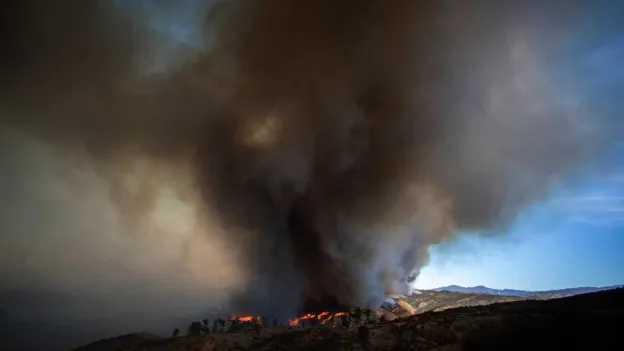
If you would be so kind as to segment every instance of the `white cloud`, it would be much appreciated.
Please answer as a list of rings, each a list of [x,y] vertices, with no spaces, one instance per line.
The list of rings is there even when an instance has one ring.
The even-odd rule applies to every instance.
[[[594,194],[555,198],[549,202],[549,208],[564,215],[569,222],[582,223],[598,227],[624,227],[624,196],[620,196],[609,194],[609,195],[597,193],[592,193]]]

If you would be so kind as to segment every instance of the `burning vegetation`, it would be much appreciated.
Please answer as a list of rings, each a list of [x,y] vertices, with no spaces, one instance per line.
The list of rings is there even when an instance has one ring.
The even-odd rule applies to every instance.
[[[286,323],[283,323],[276,318],[271,324],[267,317],[248,315],[234,315],[230,316],[225,319],[217,318],[214,320],[212,330],[209,328],[210,322],[208,319],[201,322],[192,322],[188,329],[187,335],[205,335],[211,332],[216,333],[222,332],[233,333],[240,333],[253,332],[260,334],[263,328],[271,328],[320,327],[347,327],[360,326],[380,321],[388,320],[387,314],[405,315],[406,312],[402,305],[395,302],[394,304],[387,303],[384,307],[378,309],[362,308],[354,308],[341,312],[331,312],[327,311],[316,313],[307,313],[295,318],[288,319]],[[392,311],[389,308],[396,305]],[[174,331],[174,337],[178,334]]]
[[[325,324],[336,319],[336,318],[340,318],[345,316],[348,314],[345,312],[330,313],[328,312],[322,312],[318,314],[307,314],[302,316],[298,318],[290,319],[288,323],[291,326],[296,326],[301,324],[299,323],[304,323],[309,320],[311,325]]]
[[[227,319],[232,320],[237,320],[244,323],[245,322],[253,322],[262,324],[262,322],[261,317],[253,316],[242,316],[238,317],[232,316]]]

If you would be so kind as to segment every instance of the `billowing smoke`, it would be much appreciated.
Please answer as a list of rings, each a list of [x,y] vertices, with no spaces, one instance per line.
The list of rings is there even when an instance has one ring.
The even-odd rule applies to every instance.
[[[543,198],[559,178],[590,157],[603,136],[601,120],[570,86],[557,79],[558,45],[588,12],[572,2],[540,6],[536,2],[440,1],[229,0],[200,6],[194,33],[199,38],[187,47],[171,45],[172,63],[153,70],[153,49],[174,41],[154,31],[146,8],[101,1],[20,1],[2,11],[3,19],[2,112],[3,131],[24,143],[41,143],[42,161],[54,163],[46,172],[23,166],[29,146],[12,147],[3,157],[23,167],[4,180],[2,241],[39,255],[40,262],[25,272],[1,271],[9,283],[28,278],[32,284],[66,285],[72,289],[101,290],[145,280],[163,284],[162,293],[174,297],[180,285],[205,296],[219,292],[232,297],[233,306],[241,312],[283,316],[295,314],[304,302],[331,297],[342,305],[379,305],[388,295],[405,294],[427,260],[427,249],[461,230],[503,232],[521,208]],[[68,198],[56,207],[51,202],[55,195]],[[23,263],[17,254],[2,259]],[[171,201],[158,213],[163,196]],[[178,210],[186,214],[167,221]],[[76,232],[59,234],[70,226]]]

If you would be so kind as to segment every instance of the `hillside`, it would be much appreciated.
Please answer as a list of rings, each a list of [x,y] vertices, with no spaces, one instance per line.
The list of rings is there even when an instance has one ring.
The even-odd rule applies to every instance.
[[[419,293],[402,299],[406,301],[413,306],[416,314],[432,311],[439,311],[452,308],[463,307],[486,305],[494,303],[520,301],[525,299],[517,296],[493,295],[487,294],[469,293],[465,293],[449,291],[444,291],[424,290]]]
[[[145,334],[136,334],[105,340],[82,347],[76,351],[143,350],[147,351],[182,350],[208,351],[213,350],[358,350],[366,349],[387,350],[525,350],[579,349],[604,350],[623,349],[624,341],[619,334],[619,325],[624,316],[624,288],[551,300],[530,300],[500,303],[481,306],[449,309],[439,312],[430,312],[391,321],[377,322],[362,326],[337,327],[283,328],[267,328],[258,335],[251,333],[240,333],[236,334],[218,333],[202,337],[160,338]]]

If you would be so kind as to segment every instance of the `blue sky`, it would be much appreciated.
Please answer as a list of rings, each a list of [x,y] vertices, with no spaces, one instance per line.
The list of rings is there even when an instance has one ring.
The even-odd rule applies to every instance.
[[[423,269],[415,287],[426,289],[453,284],[467,286],[484,285],[495,288],[508,288],[534,290],[544,290],[580,286],[602,286],[624,284],[624,144],[616,144],[606,161],[607,167],[596,173],[572,184],[564,184],[546,200],[527,209],[519,215],[515,224],[504,236],[487,238],[469,234],[460,237],[452,242],[431,248],[431,260],[429,265]]]

